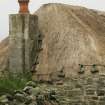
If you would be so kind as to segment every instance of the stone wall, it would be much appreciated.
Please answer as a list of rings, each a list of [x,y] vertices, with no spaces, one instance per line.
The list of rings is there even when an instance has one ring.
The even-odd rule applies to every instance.
[[[30,81],[27,83],[25,88],[19,91],[18,89],[15,93],[14,91],[14,95],[6,95],[8,96],[2,95],[4,96],[0,97],[0,102],[4,103],[8,103],[8,105],[28,105],[105,105],[105,75],[102,75],[96,74],[94,75],[87,75],[89,76],[80,75],[76,76],[78,77],[70,76],[70,78],[66,78],[66,80],[64,80],[64,84],[60,85],[52,84],[54,85],[49,84],[41,83],[43,84],[38,83],[38,84],[34,81],[35,82]],[[40,104],[36,103],[39,102]]]
[[[58,92],[58,98],[60,102],[60,105],[105,105],[105,75],[91,75],[87,76],[81,76],[73,77],[71,76],[69,80],[67,81],[69,82],[65,82],[63,86],[59,87]]]

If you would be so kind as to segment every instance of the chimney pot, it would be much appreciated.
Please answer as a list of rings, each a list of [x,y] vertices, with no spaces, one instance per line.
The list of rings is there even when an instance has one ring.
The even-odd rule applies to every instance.
[[[28,4],[29,4],[29,0],[18,0],[20,8],[19,13],[29,13]]]

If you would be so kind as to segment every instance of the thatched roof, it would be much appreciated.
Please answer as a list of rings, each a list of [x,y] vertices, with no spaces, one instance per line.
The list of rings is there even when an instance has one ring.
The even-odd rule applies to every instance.
[[[78,64],[91,64],[89,65],[96,64],[105,64],[104,58],[105,52],[105,18],[104,13],[95,11],[96,10],[90,10],[82,7],[66,5],[62,4],[47,4],[43,6],[34,14],[37,14],[39,18],[39,27],[44,37],[43,42],[43,50],[40,55],[39,61],[40,63],[38,66],[37,70],[41,73],[47,73],[55,71],[59,71],[62,68],[64,68],[65,73],[69,76],[72,72],[74,74],[78,72],[79,68]]]
[[[49,73],[55,71],[59,71],[63,66],[65,73],[69,76],[72,72],[73,74],[77,73],[78,69],[78,64],[105,64],[104,56],[105,54],[105,17],[104,13],[99,12],[81,7],[73,6],[62,4],[47,4],[43,6],[34,14],[38,15],[39,19],[39,27],[42,35],[44,36],[43,41],[43,46],[42,44],[43,50],[39,56],[39,64],[37,67],[38,72],[41,73]],[[6,50],[5,53],[0,52],[1,57],[8,53]],[[3,48],[7,47],[8,45],[7,43]],[[5,59],[7,59],[6,56]],[[1,45],[2,47],[2,42]]]

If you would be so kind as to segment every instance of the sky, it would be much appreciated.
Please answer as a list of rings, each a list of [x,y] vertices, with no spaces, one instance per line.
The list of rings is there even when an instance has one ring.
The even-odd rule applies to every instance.
[[[30,7],[30,12],[33,13],[44,4],[49,3],[61,3],[73,5],[83,6],[88,8],[93,9],[104,11],[105,11],[105,0],[30,0],[29,9]],[[2,40],[9,35],[9,14],[17,14],[19,9],[18,0],[0,0],[0,41]]]

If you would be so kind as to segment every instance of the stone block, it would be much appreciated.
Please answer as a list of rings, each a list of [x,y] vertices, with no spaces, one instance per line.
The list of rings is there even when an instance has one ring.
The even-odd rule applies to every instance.
[[[89,84],[91,85],[93,82],[93,78],[92,77],[88,77],[86,81],[86,84],[90,85]]]
[[[96,101],[99,99],[98,96],[87,95],[85,96],[84,97],[84,101],[93,101],[91,100]]]
[[[97,96],[92,96],[92,100],[98,100],[100,98]]]
[[[82,105],[82,101],[75,100],[71,100],[69,103],[69,105]]]
[[[97,91],[97,95],[100,96],[105,96],[105,89],[98,89]]]
[[[72,89],[74,90],[69,90],[67,94],[69,97],[73,98],[74,97],[78,97],[78,98],[83,95],[83,91],[79,89]]]
[[[98,105],[105,105],[105,101],[99,101]]]
[[[98,101],[95,101],[91,100],[90,102],[89,100],[89,105],[98,105]]]
[[[84,92],[86,92],[86,95],[95,95],[95,90],[91,88],[89,89],[88,89]]]
[[[105,96],[99,96],[99,101],[105,101]]]

